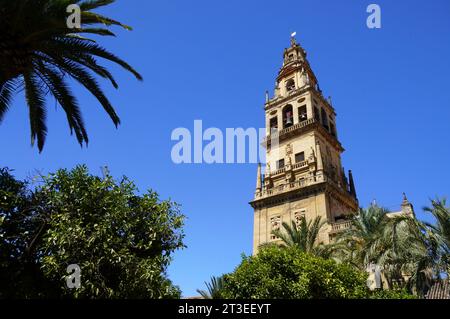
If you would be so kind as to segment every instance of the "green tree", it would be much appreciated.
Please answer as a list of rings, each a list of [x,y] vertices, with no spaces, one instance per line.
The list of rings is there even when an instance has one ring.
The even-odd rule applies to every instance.
[[[439,261],[439,265],[440,271],[446,272],[447,277],[450,277],[450,209],[447,205],[445,198],[441,199],[431,200],[431,207],[424,207],[425,212],[431,213],[434,217],[436,221],[436,224],[425,223],[426,226],[430,231],[437,244],[437,252]]]
[[[4,220],[0,228],[0,245],[3,282],[0,294],[5,297],[33,298],[38,297],[115,298],[179,298],[180,292],[167,278],[166,270],[174,251],[183,247],[183,236],[182,228],[184,217],[180,214],[178,205],[170,201],[160,201],[157,194],[151,191],[139,196],[135,185],[125,177],[116,182],[110,175],[103,179],[89,174],[86,166],[79,166],[72,170],[61,170],[43,178],[42,183],[30,192],[21,182],[9,189],[4,184],[14,186],[15,181],[4,172],[0,190],[11,195],[1,204],[0,215]],[[81,289],[66,289],[67,265],[76,264],[81,268]]]
[[[388,289],[406,289],[411,293],[423,296],[432,284],[435,279],[439,277],[439,258],[440,244],[435,234],[436,228],[432,225],[427,225],[416,219],[409,216],[400,215],[396,216],[387,216],[388,211],[377,206],[372,206],[367,209],[360,209],[359,213],[354,217],[351,228],[339,235],[338,239],[341,248],[337,255],[338,259],[352,264],[362,271],[370,265],[375,263],[381,267]]]
[[[368,209],[359,209],[359,212],[353,216],[351,227],[338,235],[337,240],[341,249],[337,251],[336,256],[339,259],[355,266],[360,270],[365,271],[369,265],[376,262],[376,257],[377,251],[381,246],[380,239],[387,221],[386,214],[389,212],[385,209],[375,205],[371,205]]]
[[[303,216],[298,224],[293,220],[290,226],[286,221],[282,223],[283,230],[278,229],[273,231],[271,233],[281,239],[281,245],[288,247],[295,247],[301,251],[325,258],[330,257],[333,247],[332,245],[325,245],[322,243],[318,242],[319,238],[319,232],[327,222],[321,221],[321,217],[319,216],[314,219],[307,222],[305,217]]]
[[[392,290],[377,290],[370,293],[369,294],[369,298],[372,299],[416,299],[418,298],[405,290],[401,290],[396,289]]]
[[[388,219],[383,232],[380,237],[381,247],[374,256],[377,262],[383,269],[389,289],[401,288],[405,289],[422,297],[431,285],[434,279],[438,274],[436,267],[437,256],[436,251],[437,246],[433,236],[429,229],[427,229],[423,223],[416,219],[409,216],[396,216]]]
[[[37,261],[36,248],[43,233],[41,214],[43,211],[42,206],[28,187],[29,186],[27,182],[17,180],[12,176],[11,171],[5,168],[0,170],[0,220],[3,220],[0,224],[0,298],[11,297],[30,298],[34,298],[46,296],[51,297],[55,297],[54,293],[58,288],[58,286],[45,279]]]
[[[205,282],[206,288],[207,286],[207,291],[203,290],[197,289],[197,291],[201,296],[202,298],[207,299],[223,299],[223,289],[224,281],[223,276],[218,277],[212,276],[210,282]]]
[[[95,79],[95,75],[109,80],[116,89],[118,85],[110,71],[98,62],[97,58],[114,62],[133,74],[137,79],[142,80],[142,76],[126,62],[100,46],[92,36],[115,36],[108,26],[116,25],[131,31],[131,28],[112,19],[93,12],[92,10],[112,4],[115,0],[0,0],[0,27],[2,31],[0,35],[0,124],[6,112],[11,106],[13,95],[17,92],[24,90],[29,112],[32,145],[36,140],[39,151],[43,149],[47,132],[46,119],[46,97],[48,92],[55,98],[66,114],[71,133],[74,131],[79,144],[88,143],[88,136],[77,100],[71,91],[66,78],[72,78],[89,91],[101,104],[116,126],[120,125],[120,120],[113,107]],[[73,4],[78,4],[81,10],[81,28],[68,28],[67,23],[69,16],[66,9]]]
[[[302,299],[325,298],[364,298],[367,294],[366,280],[367,274],[344,264],[338,264],[330,259],[325,259],[307,254],[294,247],[283,248],[275,246],[262,247],[257,256],[244,257],[242,262],[234,272],[225,276],[223,294],[226,298],[237,299]]]

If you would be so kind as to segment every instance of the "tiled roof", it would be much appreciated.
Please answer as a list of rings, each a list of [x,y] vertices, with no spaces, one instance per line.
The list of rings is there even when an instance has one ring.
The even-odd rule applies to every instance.
[[[431,287],[426,296],[426,299],[450,299],[450,284],[449,279],[438,282]]]

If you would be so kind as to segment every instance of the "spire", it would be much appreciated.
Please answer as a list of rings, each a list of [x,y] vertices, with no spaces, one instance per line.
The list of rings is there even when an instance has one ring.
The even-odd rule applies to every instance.
[[[341,172],[343,180],[344,186],[344,187],[348,192],[348,181],[345,173],[345,169],[346,168],[342,167],[342,171]]]
[[[401,212],[406,215],[416,216],[415,215],[413,205],[410,203],[405,193],[403,193],[403,200],[401,206]]]
[[[328,96],[328,100],[327,98],[329,104],[330,104],[331,107],[333,105],[332,101],[332,97],[330,96]]]
[[[323,170],[323,159],[322,157],[320,144],[321,143],[317,142],[316,147],[317,166],[317,170]]]
[[[408,200],[405,192],[403,192],[403,198],[402,205],[408,205],[409,203],[409,201]]]
[[[309,65],[306,61],[306,58],[307,54],[305,50],[297,41],[295,37],[297,33],[293,32],[291,35],[290,40],[290,46],[284,50],[284,61],[283,66],[294,63],[295,65],[299,67],[303,67],[303,63],[302,65],[298,64],[301,63],[305,62],[305,67],[306,65],[309,69]]]
[[[297,49],[303,54],[303,58],[306,58],[306,52],[302,46],[297,42],[296,38],[297,32],[292,32],[291,35],[290,40],[291,48]]]
[[[357,198],[355,186],[353,177],[352,172],[353,171],[349,170],[349,182],[350,190],[350,194],[354,196],[354,198]]]
[[[257,192],[261,191],[262,187],[262,183],[261,168],[261,163],[258,163],[257,176],[256,186],[256,190]]]
[[[269,162],[266,163],[265,177],[269,177],[271,174],[271,167]]]

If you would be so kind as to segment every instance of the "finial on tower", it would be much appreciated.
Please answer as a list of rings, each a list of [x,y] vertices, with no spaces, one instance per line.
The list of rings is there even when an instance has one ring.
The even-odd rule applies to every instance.
[[[321,151],[321,147],[319,141],[317,141],[316,145],[316,149],[317,167],[317,171],[322,171],[324,168],[323,164],[323,160]]]
[[[257,172],[256,190],[256,192],[261,192],[262,188],[262,176],[261,167],[261,163],[258,163]]]
[[[356,199],[357,197],[355,185],[353,177],[352,169],[351,171],[350,169],[348,174],[349,176],[349,182],[350,194]]]
[[[408,199],[405,192],[403,192],[403,200],[402,205],[408,205],[409,203]]]
[[[292,46],[298,45],[297,44],[295,36],[297,35],[297,31],[296,33],[295,31],[291,33],[291,39],[290,37],[291,45]]]
[[[404,215],[411,216],[415,217],[415,214],[413,206],[409,201],[405,193],[403,193],[403,199],[401,207],[401,211]]]

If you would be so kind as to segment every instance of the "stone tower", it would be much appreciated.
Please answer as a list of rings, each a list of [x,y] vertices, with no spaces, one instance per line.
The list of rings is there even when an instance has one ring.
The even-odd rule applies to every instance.
[[[272,100],[266,92],[265,111],[267,136],[263,143],[266,148],[266,166],[264,175],[260,164],[258,168],[255,197],[251,204],[254,209],[254,238],[253,249],[255,254],[262,243],[275,242],[279,239],[271,234],[272,230],[280,228],[282,222],[299,221],[303,215],[308,221],[320,215],[327,223],[319,237],[320,242],[328,243],[336,234],[349,226],[348,215],[358,210],[358,202],[351,170],[346,177],[341,161],[341,155],[344,150],[338,138],[336,123],[336,114],[330,98],[326,99],[319,88],[318,81],[308,62],[306,52],[291,36],[291,46],[284,51],[283,64],[276,79],[274,96]]]

